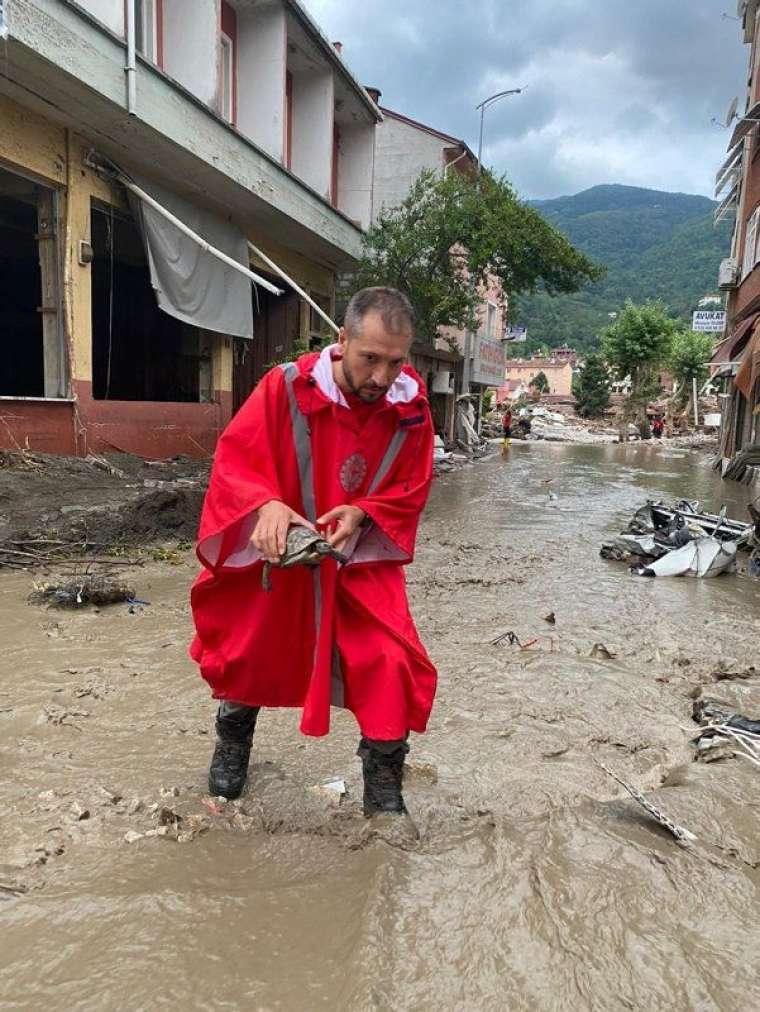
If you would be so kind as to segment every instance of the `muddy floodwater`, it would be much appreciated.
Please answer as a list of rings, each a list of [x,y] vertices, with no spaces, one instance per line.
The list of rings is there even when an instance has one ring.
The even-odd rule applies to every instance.
[[[599,542],[648,497],[693,497],[744,520],[747,489],[720,483],[701,454],[648,447],[514,444],[510,452],[441,479],[434,489],[409,581],[414,613],[441,675],[429,734],[413,738],[406,796],[420,831],[420,842],[372,836],[361,817],[357,731],[351,717],[336,711],[329,739],[303,739],[295,711],[265,711],[258,724],[249,790],[239,804],[213,805],[204,795],[214,709],[185,652],[190,630],[186,593],[195,568],[190,552],[179,566],[155,563],[130,575],[144,604],[73,613],[30,607],[28,574],[0,577],[0,764],[0,1007],[4,1009],[117,1010],[194,1009],[261,1010],[682,1010],[746,1012],[760,1008],[760,769],[741,758],[706,764],[693,761],[691,704],[699,692],[725,701],[747,715],[760,716],[759,585],[732,574],[710,581],[634,578],[624,566],[598,559]],[[596,756],[698,837],[682,848],[598,767]],[[314,787],[333,777],[345,778],[348,793],[340,805]],[[489,645],[496,636],[511,630],[531,648]]]

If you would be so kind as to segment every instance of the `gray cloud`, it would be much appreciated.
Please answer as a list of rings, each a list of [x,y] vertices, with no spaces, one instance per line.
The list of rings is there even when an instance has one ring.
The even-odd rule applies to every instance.
[[[345,58],[362,82],[381,88],[384,105],[462,138],[475,149],[478,137],[477,102],[496,91],[527,84],[526,93],[493,106],[486,114],[484,161],[508,176],[522,195],[529,197],[557,196],[600,183],[615,182],[710,195],[715,171],[723,158],[729,133],[710,123],[712,117],[722,119],[730,99],[738,93],[743,104],[748,50],[741,44],[739,23],[720,15],[736,6],[729,0],[632,0],[307,0],[306,6],[330,37],[343,42]]]

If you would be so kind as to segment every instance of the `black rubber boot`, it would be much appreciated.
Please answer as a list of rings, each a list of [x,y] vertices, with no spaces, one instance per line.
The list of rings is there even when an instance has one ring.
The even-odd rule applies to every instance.
[[[403,798],[402,791],[405,755],[409,752],[409,745],[404,740],[388,741],[377,741],[362,737],[357,753],[362,760],[364,784],[364,814],[367,818],[383,813],[402,815],[407,813]]]
[[[209,771],[209,791],[212,796],[220,796],[230,800],[238,798],[241,794],[246,782],[253,735],[260,707],[252,707],[224,701],[220,706],[216,718],[217,741]]]

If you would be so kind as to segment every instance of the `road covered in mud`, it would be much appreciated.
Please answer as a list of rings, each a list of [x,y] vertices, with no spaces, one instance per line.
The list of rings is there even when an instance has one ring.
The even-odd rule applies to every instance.
[[[441,478],[434,490],[409,580],[413,609],[441,676],[430,732],[413,740],[406,798],[420,830],[420,842],[373,838],[361,817],[357,732],[351,717],[336,711],[329,739],[302,739],[294,711],[264,712],[257,729],[250,789],[239,802],[218,805],[204,794],[214,709],[185,652],[190,632],[186,593],[196,567],[190,551],[174,566],[155,561],[129,574],[141,603],[68,613],[28,605],[31,576],[20,572],[0,577],[4,677],[0,685],[0,916],[0,1005],[16,1009],[226,1008],[230,1009],[687,1010],[737,1012],[760,1007],[760,810],[757,804],[760,770],[747,760],[695,763],[691,706],[699,694],[722,700],[744,714],[760,717],[759,583],[729,574],[712,581],[641,579],[598,557],[599,545],[648,497],[695,498],[744,520],[747,489],[718,482],[703,454],[648,446],[520,444],[508,453]],[[646,815],[594,759],[614,770],[698,838],[685,848]],[[349,792],[340,804],[318,787],[332,777],[344,778]],[[529,648],[491,642],[510,630]]]

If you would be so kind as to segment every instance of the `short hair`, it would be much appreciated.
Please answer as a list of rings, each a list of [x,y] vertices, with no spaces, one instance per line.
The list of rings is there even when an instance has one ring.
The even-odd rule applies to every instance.
[[[372,311],[380,314],[383,324],[390,333],[397,334],[408,332],[413,335],[415,322],[415,313],[409,298],[399,290],[389,287],[376,286],[365,288],[354,294],[347,307],[343,324],[348,334],[360,334],[364,317]]]

